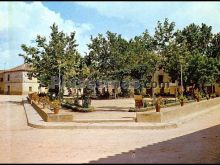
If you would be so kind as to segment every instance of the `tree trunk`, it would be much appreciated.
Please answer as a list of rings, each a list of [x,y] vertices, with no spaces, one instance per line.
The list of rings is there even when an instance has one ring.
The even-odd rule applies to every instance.
[[[95,89],[96,91],[96,95],[98,95],[99,97],[100,93],[98,89],[99,85],[97,80],[95,81],[96,85]]]

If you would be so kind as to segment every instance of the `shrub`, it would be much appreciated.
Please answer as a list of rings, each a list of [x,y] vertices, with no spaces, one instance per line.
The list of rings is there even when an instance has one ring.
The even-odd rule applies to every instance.
[[[35,92],[36,93],[32,93],[31,97],[31,101],[32,100],[36,101],[34,102],[39,101],[39,97],[37,93]]]
[[[52,101],[50,105],[52,109],[60,109],[61,103],[59,100],[55,100],[53,101]]]
[[[161,96],[157,98],[155,104],[157,106],[159,106],[163,104],[163,102],[164,100]]]
[[[45,107],[45,106],[50,104],[50,100],[48,96],[43,96],[45,97],[40,97],[39,101],[42,103],[43,107],[44,109]]]
[[[201,99],[201,97],[202,97],[200,92],[195,92],[195,98],[197,99]]]
[[[214,94],[213,92],[210,96],[212,97],[210,98],[215,98],[216,96],[215,92]]]
[[[182,96],[179,96],[178,100],[181,102],[183,102],[187,100],[187,98],[186,97],[181,95]]]

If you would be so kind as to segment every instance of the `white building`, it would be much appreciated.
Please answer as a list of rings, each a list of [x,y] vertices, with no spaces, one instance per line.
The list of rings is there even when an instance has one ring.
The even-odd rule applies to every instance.
[[[14,68],[2,71],[4,70],[1,70],[0,73],[0,92],[1,94],[18,95],[25,95],[29,93],[30,92],[38,92],[39,83],[38,83],[37,79],[32,77],[28,77],[28,75],[27,74],[30,69],[30,68],[27,63]]]

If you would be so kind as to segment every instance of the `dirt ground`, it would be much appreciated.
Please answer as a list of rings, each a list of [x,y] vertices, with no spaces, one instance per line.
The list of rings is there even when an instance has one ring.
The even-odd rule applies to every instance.
[[[0,95],[0,154],[0,163],[220,163],[220,110],[213,111],[209,113],[200,116],[193,120],[189,121],[177,128],[160,130],[131,130],[119,129],[115,130],[99,129],[50,129],[38,129],[27,126],[25,113],[21,101],[22,96],[6,96]],[[105,101],[96,103],[105,106],[115,106],[116,104],[112,105]],[[129,106],[125,101],[120,101],[116,103],[122,107]]]

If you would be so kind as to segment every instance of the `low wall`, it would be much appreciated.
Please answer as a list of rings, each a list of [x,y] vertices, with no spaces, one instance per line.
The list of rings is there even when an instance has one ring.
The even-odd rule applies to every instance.
[[[220,106],[220,97],[218,97],[213,99],[207,100],[202,100],[204,101],[190,103],[183,106],[182,107],[180,106],[175,109],[171,110],[165,110],[161,109],[161,112],[155,112],[157,111],[151,112],[138,112],[137,115],[136,121],[139,122],[167,122],[181,118],[193,114],[204,111],[208,109],[218,105]]]
[[[36,103],[36,102],[32,100],[31,103],[28,97],[28,99],[29,101],[33,107],[38,113],[45,122],[72,122],[73,120],[73,115],[69,114],[55,114],[50,111],[51,110],[44,109],[44,110],[39,107]]]
[[[22,95],[22,92],[20,91],[10,91],[9,94],[6,92],[8,91],[4,91],[5,96],[6,95]]]
[[[47,122],[48,121],[48,117],[47,113],[40,108],[36,103],[37,102],[31,101],[31,104],[35,110],[36,110],[43,120]]]
[[[73,120],[73,115],[67,114],[48,114],[48,117],[47,122],[72,122]]]

